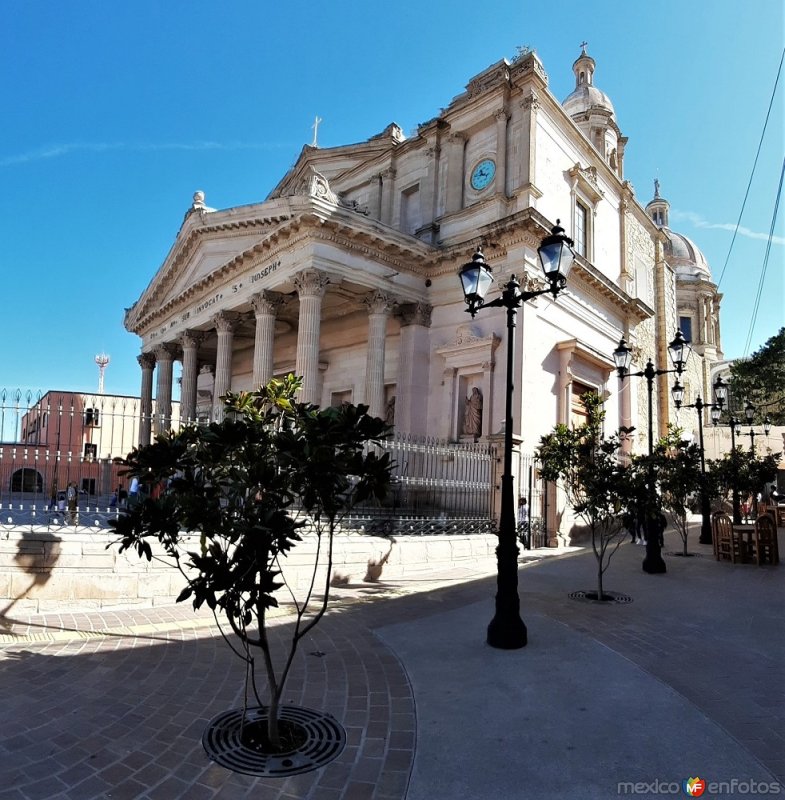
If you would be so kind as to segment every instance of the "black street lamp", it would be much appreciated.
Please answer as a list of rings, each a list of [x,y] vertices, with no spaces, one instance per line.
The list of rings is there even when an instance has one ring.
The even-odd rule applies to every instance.
[[[666,370],[655,369],[654,364],[648,358],[644,371],[630,373],[629,369],[632,359],[632,353],[623,336],[618,347],[612,354],[619,378],[623,380],[626,376],[646,378],[648,393],[648,449],[649,457],[648,502],[650,506],[646,515],[646,554],[642,567],[644,571],[650,574],[666,573],[666,566],[661,554],[661,549],[658,532],[653,524],[653,511],[656,505],[654,496],[655,484],[652,459],[653,449],[653,383],[656,376],[672,373],[683,374],[690,351],[689,345],[684,339],[679,329],[673,340],[667,347],[674,369]]]
[[[699,540],[700,544],[712,544],[713,540],[710,515],[710,506],[706,481],[705,458],[703,423],[703,412],[704,408],[710,407],[713,415],[716,406],[707,406],[698,394],[692,404],[684,405],[685,408],[694,408],[698,413],[701,478],[701,487],[700,491],[702,520]],[[672,394],[676,408],[680,409],[682,405],[684,390],[677,379],[672,389]]]
[[[555,298],[566,285],[567,276],[574,260],[573,241],[565,235],[558,219],[550,235],[543,239],[538,252],[544,274],[550,284],[548,288],[536,291],[522,291],[515,275],[504,285],[502,295],[487,304],[484,299],[493,282],[491,270],[486,263],[480,247],[473,256],[472,261],[464,266],[459,273],[468,313],[473,317],[482,308],[503,307],[507,309],[507,363],[504,440],[504,470],[501,481],[501,508],[497,554],[497,588],[495,614],[487,629],[487,643],[493,647],[504,649],[517,649],[527,645],[527,629],[520,615],[520,600],[518,592],[518,550],[516,536],[516,509],[513,490],[512,463],[512,411],[514,355],[514,334],[517,310],[525,301],[549,292]]]
[[[737,525],[741,524],[741,515],[740,498],[738,488],[738,466],[735,435],[739,432],[740,422],[737,417],[730,413],[730,403],[729,405],[729,423],[731,438],[732,492],[733,523]],[[719,375],[713,385],[715,404],[712,408],[711,415],[713,425],[717,426],[720,422],[722,410],[728,398],[728,386]]]
[[[744,410],[746,419],[751,428],[748,432],[751,441],[750,450],[753,454],[755,450],[754,440],[756,436],[761,434],[755,432],[752,427],[755,414],[755,408],[749,400]],[[770,430],[771,422],[769,416],[766,415],[763,422],[764,431],[764,435],[768,437]]]

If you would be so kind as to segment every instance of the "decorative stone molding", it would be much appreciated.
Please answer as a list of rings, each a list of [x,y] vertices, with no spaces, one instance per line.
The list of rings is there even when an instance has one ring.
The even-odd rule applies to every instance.
[[[227,311],[222,311],[217,313],[210,318],[210,321],[217,331],[230,333],[234,331],[239,321],[238,315]]]
[[[416,303],[408,303],[399,305],[397,309],[396,315],[400,321],[401,326],[418,325],[430,327],[431,323],[432,306],[428,304],[418,302]]]
[[[154,369],[156,362],[155,355],[150,352],[145,352],[136,357],[139,364],[142,369]]]
[[[524,97],[520,104],[521,108],[525,111],[537,111],[541,106],[540,98],[536,92],[533,91]]]
[[[506,109],[502,107],[498,109],[494,112],[494,116],[498,124],[499,123],[503,122],[505,123],[509,120],[510,116]]]
[[[207,333],[200,331],[186,330],[179,336],[178,341],[180,345],[183,349],[190,347],[198,347],[201,342],[205,340]]]
[[[251,304],[254,310],[257,315],[270,315],[275,316],[284,302],[283,296],[278,292],[264,290],[253,295],[250,299]]]
[[[153,348],[153,352],[157,361],[159,362],[173,359],[177,353],[177,348],[175,344],[171,343],[162,343]]]
[[[317,198],[338,205],[339,203],[337,196],[331,190],[327,178],[320,173],[311,166],[309,175],[304,178],[297,194],[309,196]]]
[[[390,295],[377,290],[364,295],[362,302],[367,308],[369,314],[387,314],[391,312],[395,306],[395,299]]]
[[[580,163],[576,163],[568,172],[573,186],[578,188],[594,205],[605,196],[599,187],[598,182],[597,169],[593,166],[582,168]]]
[[[296,289],[300,297],[323,297],[330,282],[328,276],[320,270],[312,269],[306,269],[297,273],[294,277],[293,281]]]

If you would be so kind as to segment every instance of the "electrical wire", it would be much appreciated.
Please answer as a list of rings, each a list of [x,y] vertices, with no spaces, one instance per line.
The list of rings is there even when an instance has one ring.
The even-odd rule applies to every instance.
[[[784,48],[779,66],[763,128],[749,180],[742,205],[724,265],[717,283],[717,289],[719,289],[727,267],[741,222],[748,197],[764,139],[766,130],[776,94],[777,87],[785,58],[785,50]]]
[[[744,351],[745,357],[749,355],[749,349],[760,303],[775,229],[778,212],[779,204],[781,198],[783,183],[785,176],[785,160],[784,158],[781,172],[768,239],[754,306],[753,312],[747,337],[745,344]]]

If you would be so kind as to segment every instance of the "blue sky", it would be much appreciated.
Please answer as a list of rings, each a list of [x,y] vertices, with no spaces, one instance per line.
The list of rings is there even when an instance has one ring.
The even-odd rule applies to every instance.
[[[139,296],[167,254],[196,189],[205,190],[207,204],[219,209],[263,200],[311,139],[314,116],[320,115],[319,145],[332,146],[365,140],[394,120],[408,133],[450,103],[473,75],[524,45],[536,50],[543,62],[554,94],[562,100],[575,86],[571,66],[584,39],[597,64],[594,83],[612,98],[627,145],[624,170],[643,205],[652,197],[655,176],[671,206],[671,227],[693,239],[706,255],[717,280],[722,273],[756,153],[785,42],[782,0],[659,0],[655,3],[494,0],[479,4],[462,0],[388,3],[291,0],[287,3],[170,1],[56,3],[30,0],[5,5],[0,37],[0,90],[4,113],[0,133],[0,342],[0,387],[96,391],[96,353],[107,351],[106,392],[139,394],[138,340],[122,328],[123,310]],[[785,213],[780,207],[766,273],[761,276],[783,160],[785,76],[781,78],[740,229],[722,280],[722,335],[726,358],[743,356],[760,284],[761,298],[748,350],[754,351],[785,323]]]

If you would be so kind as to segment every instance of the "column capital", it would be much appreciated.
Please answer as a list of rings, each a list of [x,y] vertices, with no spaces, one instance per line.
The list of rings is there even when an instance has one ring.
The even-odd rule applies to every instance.
[[[154,369],[156,361],[155,355],[151,352],[142,352],[137,358],[138,363],[142,369]]]
[[[506,123],[509,119],[509,115],[506,109],[503,107],[498,109],[494,112],[494,116],[498,124],[499,123]]]
[[[153,350],[155,357],[158,362],[175,359],[174,358],[177,352],[177,348],[175,344],[170,342],[162,343],[156,346]]]
[[[454,131],[449,134],[447,138],[450,144],[464,144],[468,138],[466,134],[462,132],[458,131]]]
[[[430,327],[431,321],[432,306],[428,304],[418,302],[416,303],[407,303],[398,306],[396,315],[400,320],[402,326],[415,325]]]
[[[220,311],[213,315],[210,320],[211,324],[215,327],[218,332],[233,332],[239,321],[238,315],[232,312]]]
[[[196,348],[205,338],[205,332],[190,330],[186,330],[178,337],[178,342],[183,349],[188,348]]]
[[[541,107],[539,95],[533,91],[524,97],[520,104],[523,109],[527,111],[529,110],[534,111],[538,110]]]
[[[393,296],[378,290],[375,290],[365,295],[362,300],[363,304],[367,307],[369,314],[389,314],[395,306],[395,300]]]
[[[256,316],[269,315],[275,316],[284,301],[283,296],[278,292],[263,290],[251,296],[250,301],[252,305]]]
[[[326,274],[319,270],[310,268],[299,271],[294,277],[294,285],[300,297],[323,297],[330,281]]]

